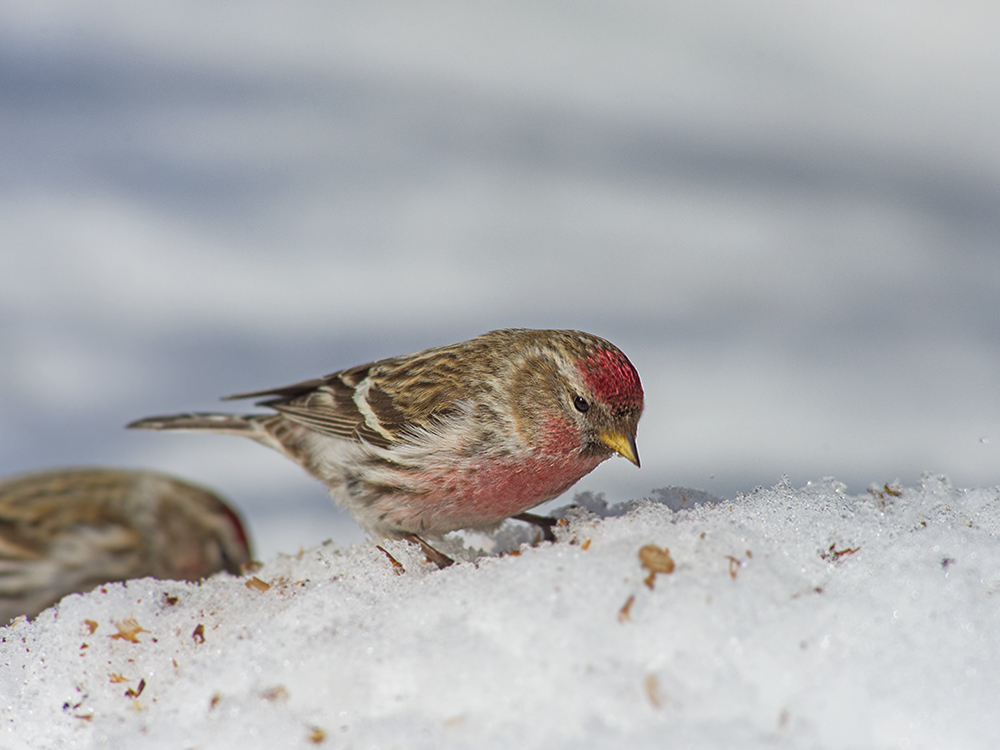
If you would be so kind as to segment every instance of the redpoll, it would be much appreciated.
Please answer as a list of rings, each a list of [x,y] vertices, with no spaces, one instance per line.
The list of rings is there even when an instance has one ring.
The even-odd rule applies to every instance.
[[[643,392],[636,370],[622,352],[606,340],[578,331],[510,329],[490,332],[468,341],[358,366],[289,386],[236,395],[228,399],[267,397],[257,405],[271,407],[277,414],[243,415],[204,413],[148,418],[129,424],[129,428],[202,430],[249,437],[286,455],[328,486],[334,499],[346,508],[363,528],[378,536],[409,539],[421,543],[440,566],[450,561],[434,552],[418,535],[436,536],[462,528],[489,529],[511,516],[540,521],[525,511],[559,495],[616,452],[639,466],[634,437],[643,406]]]
[[[223,569],[236,574],[250,558],[247,538],[237,515],[213,493],[179,480],[151,472],[98,469],[69,469],[25,475],[0,481],[0,624],[18,615],[33,616],[71,592],[85,592],[103,583],[150,576],[165,579],[197,580]]]

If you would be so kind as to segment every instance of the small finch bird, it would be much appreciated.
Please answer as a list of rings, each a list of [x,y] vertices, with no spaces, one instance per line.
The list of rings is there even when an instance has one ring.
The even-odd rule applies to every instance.
[[[635,437],[643,406],[643,392],[636,369],[619,349],[604,339],[577,331],[508,329],[490,332],[464,342],[358,366],[289,386],[230,396],[225,400],[266,397],[256,405],[269,407],[278,413],[247,415],[201,413],[149,418],[129,424],[130,428],[200,430],[249,437],[286,455],[328,486],[334,500],[346,508],[361,526],[376,536],[407,539],[420,544],[431,559],[442,567],[452,561],[422,540],[460,529],[490,529],[512,516],[545,526],[553,521],[524,512],[559,495],[616,452],[639,466]]]
[[[70,469],[35,473],[0,481],[0,625],[19,615],[34,616],[69,593],[88,591],[104,583],[144,577],[197,580],[224,569],[237,575],[250,558],[248,540],[238,516],[213,493],[173,478],[151,472],[101,469]]]

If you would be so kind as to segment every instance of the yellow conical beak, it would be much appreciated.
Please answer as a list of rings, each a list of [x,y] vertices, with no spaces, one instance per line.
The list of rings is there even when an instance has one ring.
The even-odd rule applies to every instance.
[[[626,436],[619,432],[611,431],[607,431],[600,434],[599,438],[607,446],[618,454],[624,457],[639,467],[640,463],[634,436]]]

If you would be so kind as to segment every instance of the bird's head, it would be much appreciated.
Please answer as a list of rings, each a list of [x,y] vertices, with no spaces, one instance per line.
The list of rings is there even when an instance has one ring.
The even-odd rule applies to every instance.
[[[574,417],[585,438],[584,450],[596,451],[609,450],[628,459],[636,465],[640,465],[636,444],[637,425],[643,411],[644,395],[638,374],[629,360],[618,348],[609,345],[595,349],[575,362],[580,378],[574,384],[577,388],[566,393],[566,400],[575,413]]]
[[[522,360],[512,384],[517,412],[528,418],[517,420],[522,425],[528,424],[534,440],[551,454],[564,454],[571,449],[586,457],[621,455],[639,466],[636,444],[637,425],[643,410],[643,390],[637,372],[623,352],[609,342],[592,335],[574,331],[536,331],[531,353]]]

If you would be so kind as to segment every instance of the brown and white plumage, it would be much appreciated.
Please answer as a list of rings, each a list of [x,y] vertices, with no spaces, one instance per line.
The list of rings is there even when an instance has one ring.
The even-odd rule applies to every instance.
[[[194,414],[146,418],[128,426],[133,428],[203,430],[249,437],[286,455],[329,486],[332,495],[371,533],[388,536],[436,535],[462,528],[488,528],[558,495],[615,452],[639,464],[635,446],[636,428],[644,402],[637,372],[622,352],[604,339],[578,331],[509,329],[489,332],[468,341],[374,362],[284,387],[236,395],[228,398],[264,398],[257,403],[277,413],[252,415]]]
[[[87,591],[103,583],[150,576],[165,579],[197,580],[223,569],[236,574],[250,558],[249,544],[239,518],[222,500],[209,491],[174,478],[152,472],[89,468],[47,471],[0,480],[0,624],[18,615],[32,616],[70,593]]]

